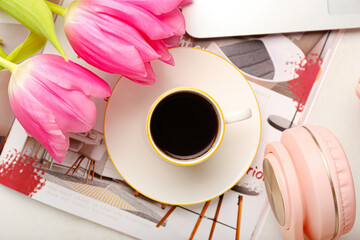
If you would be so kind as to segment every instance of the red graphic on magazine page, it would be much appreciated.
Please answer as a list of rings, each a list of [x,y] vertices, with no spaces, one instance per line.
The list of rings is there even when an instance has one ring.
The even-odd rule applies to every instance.
[[[310,53],[309,55],[300,61],[300,63],[290,62],[285,63],[288,64],[294,64],[295,69],[294,78],[293,80],[288,81],[288,87],[294,95],[293,101],[297,103],[296,110],[293,116],[291,121],[281,116],[273,115],[269,116],[267,120],[269,124],[279,131],[283,131],[287,129],[292,127],[296,116],[298,112],[302,112],[310,93],[313,86],[319,74],[322,61],[318,54]]]
[[[41,175],[45,174],[43,171],[34,167],[34,159],[32,159],[26,155],[20,157],[20,153],[15,150],[14,152],[7,154],[3,160],[0,164],[0,184],[1,184],[31,197],[34,194],[40,190],[45,184],[46,180]]]
[[[297,77],[292,80],[288,82],[288,88],[293,92],[295,96],[293,100],[298,103],[297,106],[297,112],[302,112],[311,90],[314,83],[319,73],[322,62],[322,58],[318,58],[318,54],[311,53],[309,57],[305,57],[300,63],[295,72]]]

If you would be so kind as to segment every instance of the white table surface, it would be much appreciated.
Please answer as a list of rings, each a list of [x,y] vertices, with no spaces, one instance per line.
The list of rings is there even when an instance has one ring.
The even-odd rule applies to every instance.
[[[360,156],[360,101],[356,98],[355,91],[355,87],[360,75],[360,31],[355,31],[351,30],[346,32],[333,61],[326,80],[317,99],[308,121],[309,124],[323,125],[331,129],[338,137],[342,143],[348,156],[351,167],[358,170],[358,172],[353,172],[357,193],[357,199],[360,199],[360,161],[357,156]],[[104,239],[108,240],[113,239],[120,240],[133,238],[112,230],[59,210],[39,202],[5,187],[0,184],[0,239],[89,239]],[[271,213],[262,232],[261,239],[282,239],[280,231],[276,225],[275,219]],[[360,239],[360,203],[357,204],[357,217],[354,229],[348,234],[341,238],[350,240]]]

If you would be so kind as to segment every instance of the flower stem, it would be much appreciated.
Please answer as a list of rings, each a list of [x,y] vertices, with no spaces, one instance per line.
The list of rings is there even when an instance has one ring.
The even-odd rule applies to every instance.
[[[14,63],[9,61],[6,59],[2,57],[0,57],[0,66],[2,66],[2,67],[7,69],[11,72],[12,72],[16,69],[17,65],[17,64]]]
[[[56,4],[48,1],[45,1],[48,6],[52,12],[57,14],[63,17],[66,15],[67,9],[67,8]]]

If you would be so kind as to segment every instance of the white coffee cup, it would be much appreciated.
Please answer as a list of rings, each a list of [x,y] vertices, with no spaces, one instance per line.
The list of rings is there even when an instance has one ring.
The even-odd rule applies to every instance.
[[[147,119],[146,128],[148,138],[150,143],[152,147],[159,156],[171,163],[184,166],[188,166],[197,164],[203,162],[216,152],[222,141],[224,135],[225,129],[225,125],[245,120],[251,118],[252,112],[250,108],[242,109],[232,112],[224,114],[218,104],[210,95],[203,91],[198,89],[187,87],[179,87],[168,91],[161,95],[152,105],[149,111]],[[188,157],[179,156],[178,154],[173,154],[168,151],[164,151],[163,147],[159,145],[159,141],[155,138],[158,138],[156,132],[151,132],[154,131],[151,127],[152,121],[158,121],[152,119],[154,113],[159,105],[165,102],[165,100],[183,93],[192,94],[200,97],[204,100],[211,105],[213,111],[216,116],[217,122],[217,127],[216,134],[214,136],[210,145],[204,149]],[[177,135],[171,136],[170,137],[174,138],[174,142],[176,142]]]

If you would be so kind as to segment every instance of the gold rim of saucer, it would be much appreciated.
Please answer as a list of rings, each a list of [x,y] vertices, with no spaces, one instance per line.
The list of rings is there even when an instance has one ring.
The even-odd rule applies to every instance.
[[[116,165],[109,152],[105,131],[105,122],[106,114],[110,100],[112,96],[110,96],[106,104],[103,120],[103,128],[105,144],[110,159],[113,165],[119,174],[129,186],[142,195],[154,201],[165,204],[170,205],[184,205],[182,206],[200,204],[205,202],[210,201],[220,196],[228,191],[236,185],[245,175],[247,171],[245,171],[243,175],[233,184],[228,188],[213,196],[209,198],[194,202],[188,203],[175,203],[163,201],[150,196],[140,191],[129,182],[123,175]],[[259,114],[259,139],[257,145],[256,152],[254,155],[248,168],[249,169],[253,163],[257,154],[260,144],[261,137],[262,133],[262,121],[261,117],[259,104],[254,91],[242,72],[232,63],[223,57],[217,54],[207,50],[199,48],[191,47],[173,47],[172,49],[181,48],[190,49],[194,49],[200,51],[206,52],[216,56],[230,64],[233,67],[240,73],[246,82],[249,86],[254,96]],[[123,76],[120,77],[112,89],[114,91]]]

